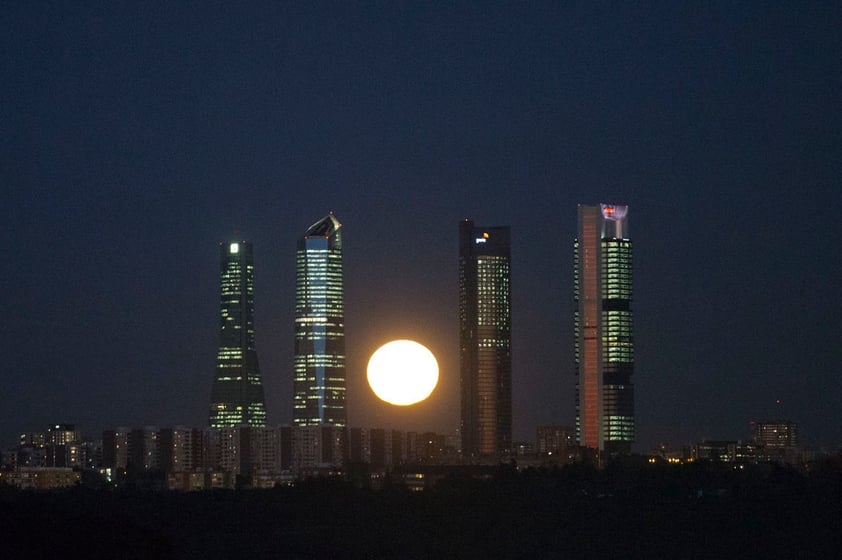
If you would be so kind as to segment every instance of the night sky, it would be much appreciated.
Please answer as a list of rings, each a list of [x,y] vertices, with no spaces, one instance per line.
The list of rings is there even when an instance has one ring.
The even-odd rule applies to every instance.
[[[105,427],[205,425],[218,340],[219,270],[217,242],[243,238],[255,244],[256,335],[270,424],[291,423],[295,246],[305,229],[332,210],[343,224],[349,420],[354,425],[455,433],[458,417],[457,223],[468,216],[479,225],[510,225],[512,238],[514,437],[533,441],[537,424],[574,422],[572,255],[577,203],[628,203],[631,236],[635,243],[636,449],[644,451],[662,441],[678,446],[705,438],[747,439],[751,419],[783,417],[800,422],[803,443],[818,446],[842,446],[840,340],[842,309],[842,192],[842,3],[743,3],[517,3],[250,3],[37,3],[18,2],[0,7],[0,208],[5,234],[0,273],[0,446],[12,445],[18,432],[40,430],[54,422],[74,422],[91,438]],[[430,400],[406,409],[379,403],[365,384],[366,360],[379,344],[400,337],[415,338],[436,353],[443,373]]]

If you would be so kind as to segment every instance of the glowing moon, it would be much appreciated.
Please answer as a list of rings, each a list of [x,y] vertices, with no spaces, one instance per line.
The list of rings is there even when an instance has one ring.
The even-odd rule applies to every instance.
[[[410,340],[395,340],[380,347],[370,358],[367,369],[368,382],[374,393],[382,400],[394,405],[405,406],[417,403],[425,399],[431,394],[437,383],[439,375],[439,369],[435,357],[425,346]]]

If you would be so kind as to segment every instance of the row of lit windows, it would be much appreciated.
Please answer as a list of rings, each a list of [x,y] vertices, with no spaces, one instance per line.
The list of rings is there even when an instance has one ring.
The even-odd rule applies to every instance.
[[[321,290],[316,291],[298,290],[296,293],[296,309],[303,309],[309,306],[319,305],[323,307],[330,306],[340,309],[344,306],[343,297],[343,291],[340,289],[331,291]]]
[[[343,277],[342,270],[331,267],[326,268],[323,266],[318,267],[300,267],[296,272],[296,285],[301,286],[309,282],[313,282],[333,284],[341,284]]]
[[[603,325],[609,325],[620,324],[630,326],[632,323],[632,315],[631,311],[623,310],[604,310],[602,313],[602,317]]]
[[[311,379],[317,374],[324,375],[327,371],[345,368],[345,356],[340,356],[326,355],[326,357],[318,363],[312,359],[299,358],[299,356],[295,356],[294,360],[293,369],[297,380],[303,380],[308,378],[308,372]]]
[[[329,388],[344,391],[345,389],[344,385],[345,381],[344,377],[326,377],[322,380],[326,385],[315,385],[316,381],[315,377],[309,376],[311,377],[304,377],[300,378],[296,377],[295,381],[302,383],[307,383],[310,388],[324,389]]]
[[[341,310],[344,305],[343,298],[343,293],[342,289],[332,290],[318,289],[320,290],[298,290],[296,293],[296,309],[305,309],[309,306],[316,307],[334,307]]]
[[[605,417],[605,427],[606,439],[614,441],[633,441],[634,435],[634,426],[635,424],[633,416],[619,416],[609,415]]]
[[[324,378],[325,381],[335,382],[340,384],[345,382],[344,377],[329,377],[325,375],[328,370],[344,370],[344,364],[332,367],[316,368],[319,371],[315,372],[311,369],[304,369],[297,367],[294,368],[294,381],[297,383],[305,383],[310,384],[315,383],[316,379],[314,373],[323,374],[319,376]]]
[[[303,321],[296,325],[296,335],[299,339],[307,333],[317,333],[321,336],[336,337],[344,335],[344,323],[340,322],[331,322],[330,319],[338,318],[335,316],[317,317],[314,319],[324,319],[325,322],[311,322]],[[305,317],[304,319],[313,318],[311,317]]]
[[[632,363],[634,359],[633,349],[626,349],[611,347],[606,353],[606,362],[611,363]]]
[[[339,361],[344,360],[345,355],[343,354],[325,352],[319,353],[296,354],[295,359],[296,364],[305,362],[309,364],[317,359],[324,360],[331,359]]]
[[[325,386],[313,385],[307,388],[310,390],[306,393],[300,392],[294,397],[300,400],[300,399],[313,400],[317,400],[328,397],[335,399],[340,398],[344,398],[345,387],[341,386]],[[312,391],[318,391],[324,394],[312,394]]]
[[[628,239],[607,238],[603,239],[601,244],[604,250],[627,251],[631,251],[632,245],[632,241]]]
[[[330,316],[339,317],[343,315],[343,307],[339,300],[331,302],[322,301],[310,299],[306,304],[301,304],[296,307],[296,315],[299,317],[326,317]]]
[[[480,339],[477,344],[477,347],[482,348],[507,348],[511,345],[510,339],[504,338],[486,338],[484,339]]]
[[[302,367],[312,368],[317,370],[321,368],[339,368],[344,367],[344,357],[340,356],[322,355],[308,355],[304,357],[295,356],[294,368],[297,372]]]

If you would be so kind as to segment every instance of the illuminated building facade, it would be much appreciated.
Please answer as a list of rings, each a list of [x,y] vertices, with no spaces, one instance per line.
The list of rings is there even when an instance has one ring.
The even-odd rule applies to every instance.
[[[341,223],[331,213],[307,229],[297,245],[294,382],[293,422],[297,426],[345,426],[347,422],[343,284]]]
[[[475,227],[472,221],[466,220],[460,223],[459,288],[461,417],[462,454],[467,459],[495,459],[511,453],[512,433],[511,326],[510,305],[510,232],[508,227]]]
[[[799,444],[798,439],[798,424],[794,422],[779,419],[777,420],[769,420],[756,422],[752,422],[755,442],[763,446],[767,449],[797,448]]]
[[[211,427],[220,428],[243,425],[262,427],[266,425],[266,415],[262,382],[255,346],[254,320],[253,249],[252,243],[242,242],[220,243],[221,302],[220,307],[220,343],[211,397],[209,422]]]
[[[627,206],[601,205],[578,205],[578,237],[574,244],[574,280],[577,382],[576,393],[576,435],[580,445],[613,454],[629,453],[634,439],[634,403],[631,379],[634,370],[632,302],[632,243],[628,236]]]
[[[767,461],[784,462],[790,464],[797,464],[803,461],[803,457],[799,449],[799,435],[798,424],[787,420],[777,419],[752,422],[753,434],[753,441],[759,448],[760,457]]]
[[[57,424],[47,427],[46,443],[59,446],[81,441],[81,437],[73,424]]]

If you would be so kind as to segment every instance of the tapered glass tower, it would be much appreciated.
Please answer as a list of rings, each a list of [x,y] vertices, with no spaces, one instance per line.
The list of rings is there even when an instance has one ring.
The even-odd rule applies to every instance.
[[[632,243],[628,236],[627,206],[601,205],[578,205],[578,237],[574,244],[574,295],[576,303],[575,320],[576,344],[575,349],[577,377],[576,398],[576,423],[577,439],[580,445],[613,454],[629,453],[634,437],[634,403],[631,379],[634,369],[632,299]]]
[[[220,243],[221,302],[220,307],[220,342],[212,391],[209,420],[210,426],[216,428],[244,425],[262,427],[266,426],[266,417],[263,386],[255,348],[254,319],[253,250],[252,243],[242,242]]]
[[[512,428],[511,325],[510,308],[510,232],[508,227],[475,227],[472,221],[466,220],[459,225],[459,281],[461,432],[463,456],[468,459],[497,459],[511,452]]]
[[[347,424],[344,322],[342,248],[341,224],[334,215],[330,214],[309,227],[298,243],[296,263],[296,293],[293,421],[295,425],[304,426],[318,425],[343,427]]]

